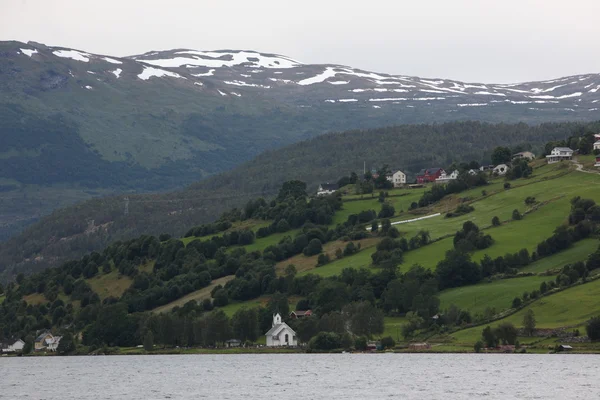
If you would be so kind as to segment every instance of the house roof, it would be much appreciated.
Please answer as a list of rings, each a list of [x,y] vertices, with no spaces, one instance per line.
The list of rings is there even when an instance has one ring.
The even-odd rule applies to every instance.
[[[241,343],[241,340],[237,339],[230,339],[225,342],[227,343]]]
[[[418,172],[420,173],[417,173],[417,176],[421,176],[425,175],[426,171],[426,169],[422,169]]]
[[[430,174],[434,174],[440,171],[444,171],[443,170],[442,168],[430,168],[426,170],[426,173]]]
[[[35,342],[39,342],[43,340],[45,337],[49,335],[52,336],[51,332],[45,331],[39,335],[35,340]]]
[[[323,183],[319,186],[321,186],[322,190],[336,190],[338,189],[338,185],[334,183],[333,184],[327,183]]]
[[[282,330],[286,328],[290,330],[294,335],[296,334],[294,330],[289,327],[286,323],[282,323],[272,327],[265,335],[266,336],[275,336],[281,332]]]
[[[563,151],[568,151],[572,152],[574,151],[570,148],[566,147],[556,147],[552,150]]]
[[[312,314],[312,310],[307,310],[303,311],[293,311],[291,312],[297,316],[311,315]]]

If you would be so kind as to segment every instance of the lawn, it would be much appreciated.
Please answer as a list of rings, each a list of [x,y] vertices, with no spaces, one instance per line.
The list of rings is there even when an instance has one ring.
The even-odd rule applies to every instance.
[[[268,302],[270,297],[265,295],[258,298],[242,302],[237,302],[228,304],[227,306],[221,307],[219,309],[224,311],[227,315],[231,317],[237,311],[243,308],[249,308],[262,307],[266,306]],[[288,302],[290,311],[295,310],[296,305],[301,298],[302,297],[296,296],[288,296]]]
[[[568,249],[548,257],[543,258],[522,269],[523,272],[543,273],[549,270],[555,270],[561,268],[567,264],[586,260],[589,254],[595,252],[598,248],[599,243],[597,239],[586,239],[578,242]]]
[[[217,286],[220,285],[224,286],[226,283],[235,278],[235,275],[229,275],[212,281],[210,285],[196,291],[190,293],[174,301],[162,306],[156,308],[151,312],[158,313],[163,313],[171,311],[176,306],[182,307],[184,305],[188,302],[193,300],[197,302],[200,302],[205,299],[210,299],[212,290]]]
[[[516,297],[521,297],[524,292],[530,292],[539,288],[541,283],[548,280],[552,280],[552,277],[530,276],[510,279],[496,280],[490,283],[483,283],[445,290],[440,293],[440,310],[446,309],[453,304],[462,309],[466,309],[473,315],[478,314],[482,314],[486,308],[494,308],[497,313],[507,309],[511,308],[512,300]]]
[[[103,300],[108,297],[120,298],[126,290],[130,287],[133,280],[129,276],[121,275],[116,269],[108,274],[103,274],[101,273],[92,278],[87,280],[88,283],[94,292],[98,294],[101,300]]]
[[[353,269],[368,268],[371,264],[371,256],[376,250],[375,246],[365,249],[363,249],[354,255],[337,260],[323,266],[310,270],[299,273],[298,276],[302,276],[310,273],[319,275],[323,277],[329,277],[339,275],[344,268],[355,268]]]
[[[391,336],[394,340],[398,342],[403,339],[401,329],[402,325],[404,325],[406,320],[404,317],[385,317],[384,322],[384,333],[380,336],[383,337]]]
[[[586,322],[589,318],[600,315],[600,279],[595,281],[564,290],[558,293],[543,297],[516,313],[503,319],[490,324],[492,327],[504,322],[509,322],[519,327],[522,326],[522,321],[526,310],[530,309],[534,312],[537,323],[537,328],[552,328],[576,326]],[[473,343],[479,339],[483,326],[479,326],[455,332],[452,336],[459,342],[468,342]]]

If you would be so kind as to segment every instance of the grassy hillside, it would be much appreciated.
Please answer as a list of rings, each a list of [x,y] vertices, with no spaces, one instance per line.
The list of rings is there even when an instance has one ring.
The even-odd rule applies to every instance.
[[[272,312],[310,306],[317,315],[315,324],[321,331],[336,331],[343,316],[361,312],[358,305],[374,318],[380,315],[383,326],[370,336],[389,336],[406,344],[412,340],[433,342],[439,350],[471,350],[487,324],[493,327],[507,321],[520,328],[525,311],[534,310],[538,329],[581,327],[592,316],[600,315],[600,306],[597,301],[600,280],[595,280],[599,245],[593,199],[600,198],[600,174],[577,172],[572,162],[549,165],[535,160],[531,176],[513,180],[490,176],[488,184],[444,196],[441,200],[410,210],[410,203],[419,201],[424,192],[434,188],[390,190],[385,202],[396,207],[389,224],[438,213],[442,214],[428,219],[397,224],[384,229],[386,221],[381,218],[378,232],[368,232],[371,222],[355,222],[359,215],[384,208],[376,197],[356,195],[350,186],[343,195],[307,200],[300,183],[286,183],[273,202],[258,201],[247,204],[244,213],[232,211],[228,216],[232,222],[224,225],[224,221],[202,228],[214,234],[176,238],[143,236],[131,241],[115,243],[100,253],[92,253],[75,262],[25,278],[8,286],[7,295],[0,298],[18,317],[15,321],[0,307],[0,326],[5,334],[27,333],[29,328],[20,299],[33,307],[29,312],[39,318],[35,326],[51,326],[58,331],[67,325],[85,334],[84,345],[107,341],[108,334],[97,327],[126,317],[133,334],[111,338],[117,345],[133,346],[144,338],[142,332],[151,330],[167,345],[214,345],[214,337],[191,333],[222,326],[219,317],[228,319],[231,330],[243,318],[253,318],[259,332],[268,329]],[[472,264],[479,276],[448,282],[441,266],[451,262],[447,252],[456,248],[454,235],[468,224],[477,224],[482,235],[490,235],[492,240],[485,248],[450,252],[466,257],[450,276],[467,276],[463,269]],[[565,244],[550,253],[541,252],[540,243],[547,241],[557,232],[569,232]],[[445,216],[460,204],[472,205],[473,211],[457,217]],[[167,338],[163,324],[170,324],[189,336]],[[587,206],[582,223],[572,222],[575,207]],[[301,322],[289,321],[303,335],[311,330]],[[495,264],[493,272],[483,265],[490,257]],[[513,260],[525,250],[527,261]],[[519,220],[512,219],[515,208],[523,218]],[[491,224],[494,216],[499,217],[499,227]],[[432,323],[434,314],[440,318],[440,324]],[[588,200],[572,201],[577,196]],[[352,332],[363,332],[359,326]]]
[[[221,213],[234,207],[241,207],[250,199],[261,196],[269,198],[275,195],[282,182],[292,179],[298,179],[308,183],[310,190],[315,190],[320,182],[333,182],[352,171],[361,172],[365,163],[368,169],[385,165],[406,170],[410,181],[421,168],[433,166],[444,166],[467,159],[488,163],[494,147],[526,143],[537,152],[545,141],[566,138],[574,133],[600,130],[599,126],[564,123],[529,126],[522,124],[488,124],[476,122],[456,122],[434,125],[408,125],[324,135],[274,151],[269,151],[238,167],[192,185],[184,190],[165,194],[130,195],[126,214],[126,204],[123,196],[91,200],[54,212],[17,236],[0,245],[0,275],[13,276],[19,271],[38,271],[68,259],[79,257],[91,250],[101,250],[112,241],[148,234],[168,233],[181,235],[191,227],[201,223],[213,221]],[[397,210],[406,210],[419,195],[418,191],[390,198]],[[376,200],[371,200],[370,205],[350,203],[344,213],[335,216],[335,222],[343,221],[347,215],[363,207],[376,207]],[[13,205],[30,204],[21,200],[26,195],[16,194],[11,190],[7,196]],[[94,193],[90,192],[86,196],[107,193],[96,185]],[[174,167],[179,171],[194,171],[180,164]],[[95,170],[102,179],[113,174]],[[127,181],[146,180],[136,175]],[[46,204],[36,199],[32,204]],[[0,214],[5,215],[9,212],[0,210]]]

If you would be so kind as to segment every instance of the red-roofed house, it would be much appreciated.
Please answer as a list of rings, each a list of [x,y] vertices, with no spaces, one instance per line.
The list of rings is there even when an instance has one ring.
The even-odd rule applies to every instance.
[[[417,183],[420,184],[431,182],[435,182],[435,180],[439,178],[442,174],[445,174],[445,171],[441,168],[428,168],[430,169],[425,169],[420,171],[418,175],[417,173],[416,180],[417,178]]]
[[[294,319],[298,319],[311,316],[312,314],[312,310],[307,310],[305,311],[292,311],[290,314],[290,318]]]

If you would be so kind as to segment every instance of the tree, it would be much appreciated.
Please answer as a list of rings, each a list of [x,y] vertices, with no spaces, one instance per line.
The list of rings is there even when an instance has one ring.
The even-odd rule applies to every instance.
[[[480,340],[476,342],[474,346],[474,350],[476,353],[480,353],[483,347],[483,342]]]
[[[515,220],[520,220],[522,219],[522,215],[520,213],[516,208],[512,213],[512,219]]]
[[[498,216],[494,216],[492,219],[492,225],[496,227],[501,225],[501,224],[500,220]]]
[[[336,333],[332,332],[320,332],[309,341],[309,348],[317,350],[331,350],[336,349],[341,347],[341,340],[340,336]]]
[[[528,309],[525,314],[523,318],[523,322],[522,322],[524,329],[528,336],[530,336],[534,333],[536,325],[536,321],[535,316],[533,310],[529,309]]]
[[[75,351],[77,349],[76,348],[73,336],[71,333],[67,333],[62,336],[62,337],[56,350],[58,354],[62,355],[66,355],[71,353]]]
[[[25,338],[25,343],[22,352],[24,354],[29,354],[33,351],[34,345],[34,338],[30,335]]]
[[[510,162],[512,154],[510,149],[507,147],[503,147],[499,146],[494,149],[492,153],[491,158],[492,163],[496,165]]]
[[[381,207],[381,209],[378,215],[378,218],[388,218],[393,217],[395,213],[395,209],[391,204],[387,203],[383,203]]]
[[[514,345],[516,341],[518,332],[515,326],[508,322],[504,322],[494,329],[494,334],[503,344],[507,344]]]
[[[394,340],[391,336],[389,336],[381,338],[381,344],[384,349],[389,349],[394,348],[396,344]]]
[[[344,307],[342,311],[342,314],[347,317],[349,331],[350,330],[354,335],[371,337],[375,334],[381,334],[384,330],[384,317],[383,312],[372,305],[369,302],[363,301],[349,304]]]
[[[517,297],[515,297],[512,302],[512,308],[518,308],[522,305],[522,301],[521,298]]]
[[[152,331],[148,329],[144,335],[143,342],[143,346],[146,351],[152,351],[154,348],[154,335]]]
[[[592,317],[586,324],[586,328],[587,336],[588,336],[590,340],[596,340],[600,339],[600,317]]]
[[[243,342],[248,341],[254,342],[258,339],[259,333],[259,328],[258,313],[256,309],[250,309],[242,308],[234,313],[231,320],[232,332],[235,337]]]
[[[354,346],[356,350],[358,350],[363,351],[367,349],[368,342],[366,337],[362,336],[355,338]]]
[[[306,183],[296,180],[284,182],[278,194],[277,199],[281,201],[286,199],[289,195],[290,196],[295,199],[307,196],[306,191]]]
[[[497,347],[498,343],[498,339],[490,326],[487,326],[487,327],[483,329],[482,334],[483,341],[485,342],[487,348],[493,348]]]
[[[406,340],[411,338],[416,330],[422,325],[424,321],[418,314],[411,311],[406,314],[406,320],[409,322],[402,326],[402,334]]]
[[[322,244],[320,240],[316,238],[313,238],[304,249],[302,253],[306,256],[310,256],[318,254],[322,252]]]
[[[476,263],[471,261],[470,255],[457,250],[449,250],[446,254],[446,258],[438,263],[436,267],[436,272],[440,285],[440,289],[463,286],[464,285],[478,282],[481,278],[481,271],[479,265]]]

